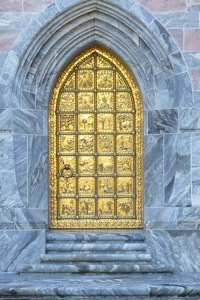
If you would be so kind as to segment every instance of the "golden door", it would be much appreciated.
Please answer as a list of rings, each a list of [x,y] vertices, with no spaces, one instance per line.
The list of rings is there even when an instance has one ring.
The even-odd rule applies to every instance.
[[[98,47],[93,47],[75,58],[59,77],[53,91],[50,103],[49,116],[49,210],[50,228],[139,228],[143,226],[142,217],[143,213],[142,198],[142,175],[143,171],[142,162],[143,147],[142,143],[143,135],[143,114],[140,93],[135,81],[118,59],[108,52]]]

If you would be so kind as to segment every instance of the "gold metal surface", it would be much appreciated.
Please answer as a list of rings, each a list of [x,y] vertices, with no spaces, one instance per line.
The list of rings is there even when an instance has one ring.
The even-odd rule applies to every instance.
[[[142,202],[143,182],[143,113],[141,97],[137,84],[118,59],[108,52],[98,47],[93,47],[75,58],[69,66],[63,71],[58,80],[52,94],[49,111],[49,214],[50,228],[141,228],[143,224],[143,206]]]

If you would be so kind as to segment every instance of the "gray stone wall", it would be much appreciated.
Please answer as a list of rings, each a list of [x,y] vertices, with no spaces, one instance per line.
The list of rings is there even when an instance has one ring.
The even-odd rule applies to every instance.
[[[137,80],[143,97],[145,123],[144,130],[144,223],[149,239],[149,246],[152,252],[162,253],[161,259],[166,260],[170,254],[170,260],[174,260],[176,269],[183,271],[200,271],[200,264],[193,265],[193,258],[190,254],[190,248],[200,260],[198,252],[200,232],[200,182],[199,101],[198,82],[192,85],[187,64],[199,65],[199,56],[192,53],[182,53],[181,47],[176,44],[169,30],[174,21],[177,28],[184,25],[190,17],[195,28],[197,20],[186,14],[181,18],[174,14],[169,21],[166,14],[152,14],[140,4],[133,0],[87,0],[55,0],[51,5],[34,17],[21,33],[9,53],[3,66],[0,82],[0,203],[0,250],[3,257],[7,257],[0,267],[0,271],[14,271],[20,262],[28,259],[33,262],[38,259],[38,253],[44,252],[45,230],[48,226],[48,130],[47,126],[48,110],[48,103],[53,86],[59,73],[75,55],[94,44],[100,45],[119,57]],[[184,259],[178,258],[178,254],[182,250],[188,262],[184,266]],[[168,247],[171,254],[166,253]],[[32,247],[38,251],[31,251]]]

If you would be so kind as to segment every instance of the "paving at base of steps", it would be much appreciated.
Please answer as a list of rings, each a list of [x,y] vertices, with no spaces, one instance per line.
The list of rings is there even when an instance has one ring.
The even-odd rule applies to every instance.
[[[28,300],[39,299],[68,299],[72,300],[89,299],[125,299],[165,299],[200,299],[200,273],[158,274],[100,274],[50,274],[33,274],[21,275],[14,273],[0,273],[0,299],[24,299]]]

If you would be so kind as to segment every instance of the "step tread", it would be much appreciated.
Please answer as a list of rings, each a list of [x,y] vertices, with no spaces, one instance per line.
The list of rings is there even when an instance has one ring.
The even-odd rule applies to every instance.
[[[105,299],[113,300],[120,299],[124,300],[127,299],[133,300],[144,299],[144,300],[151,299],[167,300],[178,299],[200,299],[200,287],[199,289],[200,276],[198,273],[188,274],[183,273],[175,274],[125,274],[124,276],[120,274],[109,274],[105,275],[99,274],[74,274],[74,277],[69,274],[59,274],[55,276],[54,274],[32,274],[29,276],[26,274],[20,276],[16,274],[10,273],[6,274],[2,273],[0,280],[2,283],[0,289],[0,299],[33,299],[56,299],[69,299],[78,300],[89,299],[91,300],[96,299],[100,300]]]
[[[151,259],[151,255],[147,253],[138,254],[132,253],[131,253],[127,255],[127,253],[119,253],[115,254],[107,253],[87,253],[83,252],[79,253],[71,253],[71,252],[68,254],[46,254],[42,256],[41,257],[41,261],[44,262],[53,262],[76,261],[97,261],[101,262],[110,261],[150,261]]]
[[[135,251],[139,250],[141,251],[146,250],[146,244],[130,243],[82,243],[61,243],[57,244],[51,243],[47,243],[46,246],[46,250],[55,251],[80,251],[78,250],[87,251],[87,250],[94,251],[98,250],[103,251],[113,251],[117,250],[124,251]]]
[[[131,242],[138,241],[144,241],[145,239],[145,234],[141,233],[125,234],[105,234],[98,233],[100,234],[91,233],[85,234],[59,233],[47,233],[47,241],[95,241],[112,241],[110,242],[117,241]]]
[[[120,263],[84,263],[62,264],[49,264],[27,265],[23,265],[18,271],[20,274],[25,273],[92,273],[148,273],[172,273],[173,271],[172,266],[158,265],[143,265],[131,263],[126,263]]]

